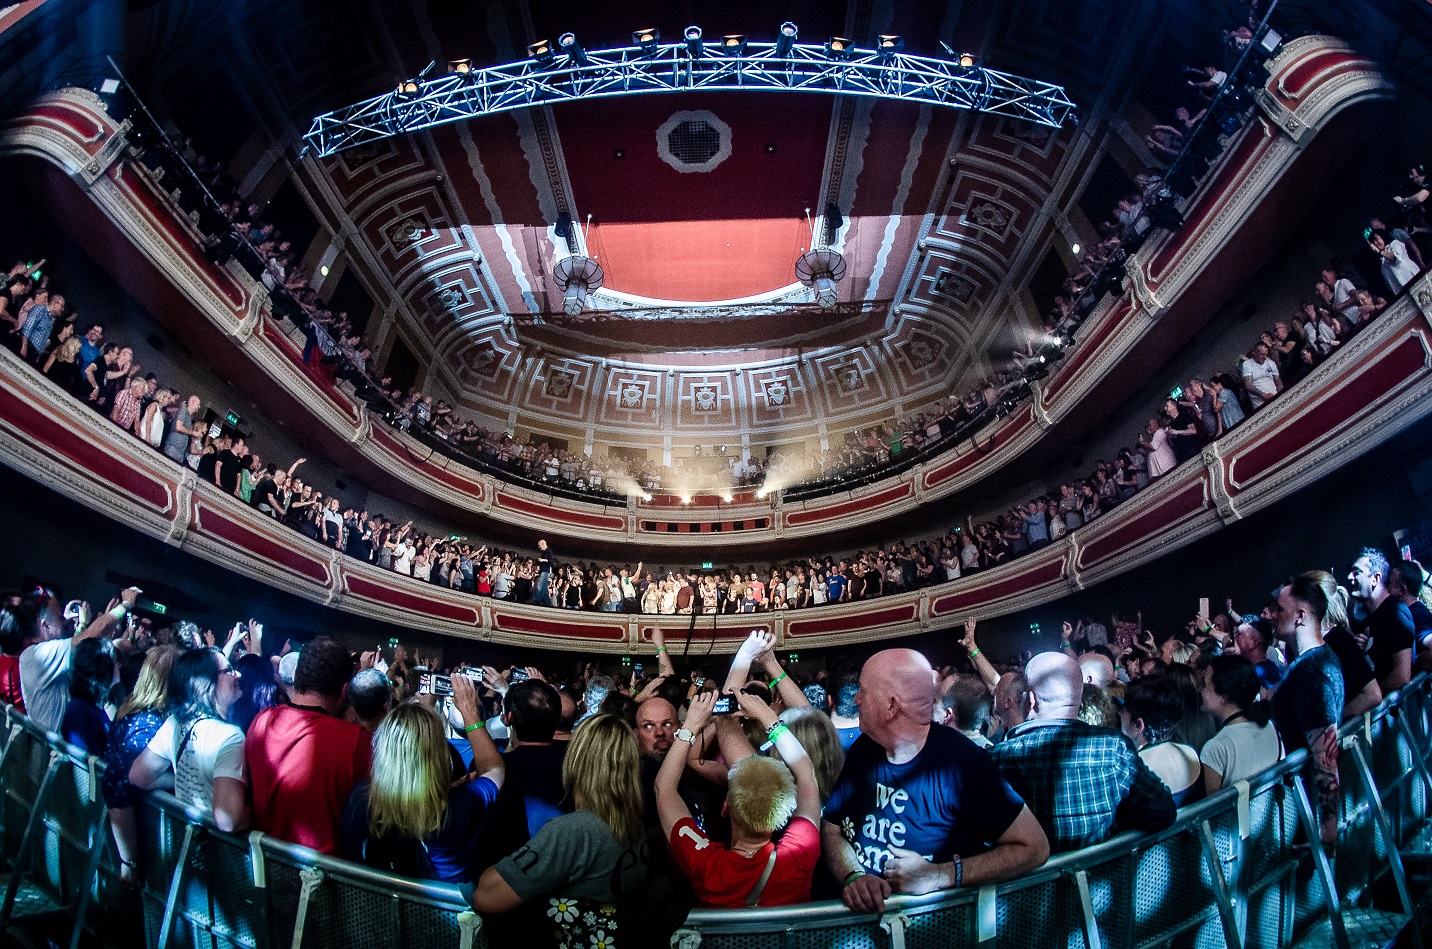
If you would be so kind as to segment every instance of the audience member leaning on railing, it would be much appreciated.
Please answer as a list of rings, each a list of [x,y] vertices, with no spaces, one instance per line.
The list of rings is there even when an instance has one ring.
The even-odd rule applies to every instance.
[[[962,635],[969,670],[939,669],[910,648],[883,649],[859,668],[834,654],[832,673],[794,674],[774,657],[772,637],[756,631],[741,645],[721,690],[699,669],[679,669],[659,631],[653,640],[658,675],[616,675],[580,658],[551,684],[539,669],[454,668],[447,679],[405,650],[357,655],[325,635],[266,659],[260,623],[237,624],[223,643],[184,620],[161,629],[131,612],[140,591],[131,587],[92,623],[82,602],[65,606],[45,587],[10,598],[0,614],[0,683],[18,671],[22,703],[36,723],[109,762],[104,788],[125,881],[144,879],[133,811],[139,789],[171,785],[181,802],[225,831],[248,828],[395,872],[458,883],[500,933],[501,915],[524,906],[560,941],[622,945],[638,930],[665,925],[650,906],[776,906],[837,896],[855,911],[877,912],[892,893],[925,893],[1010,879],[1040,866],[1050,853],[1097,844],[1119,830],[1167,828],[1181,805],[1267,769],[1287,751],[1306,747],[1325,843],[1335,840],[1339,801],[1336,730],[1371,681],[1391,692],[1409,681],[1415,650],[1426,667],[1432,626],[1421,567],[1368,548],[1352,563],[1346,590],[1325,570],[1288,579],[1257,615],[1199,616],[1160,643],[1141,623],[1067,624],[1062,639],[1014,664],[994,665],[977,644],[973,618]],[[833,721],[858,686],[852,738],[846,742]],[[278,691],[254,691],[245,677],[279,683]]]

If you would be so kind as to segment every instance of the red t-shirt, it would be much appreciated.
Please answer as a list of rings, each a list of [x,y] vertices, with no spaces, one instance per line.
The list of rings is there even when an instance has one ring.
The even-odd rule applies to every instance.
[[[254,719],[245,738],[245,757],[254,806],[255,827],[272,836],[330,854],[342,854],[341,817],[355,784],[368,779],[371,766],[371,735],[360,726],[312,708],[283,705],[263,709]]]
[[[21,688],[18,657],[0,654],[0,702],[14,706],[20,712],[26,712]]]
[[[776,863],[759,900],[758,906],[767,907],[809,902],[812,875],[821,853],[820,832],[816,825],[804,817],[793,817],[777,843],[767,845],[749,858],[709,839],[688,816],[673,826],[669,849],[674,862],[692,886],[701,905],[720,908],[743,908],[765,869],[774,845],[777,853]]]

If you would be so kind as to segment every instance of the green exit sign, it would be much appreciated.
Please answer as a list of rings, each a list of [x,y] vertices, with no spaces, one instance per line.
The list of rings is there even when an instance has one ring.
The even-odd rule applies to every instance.
[[[239,414],[233,411],[229,411],[226,416],[226,421],[229,426],[236,427],[240,424],[241,418]]]
[[[714,568],[714,562],[710,561],[702,561],[702,569],[709,570]]]

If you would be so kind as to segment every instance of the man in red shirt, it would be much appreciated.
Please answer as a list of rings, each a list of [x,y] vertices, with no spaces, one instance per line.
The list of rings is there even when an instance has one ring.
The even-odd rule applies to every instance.
[[[317,637],[302,648],[294,677],[291,704],[267,707],[254,718],[245,740],[245,756],[253,797],[255,827],[272,836],[330,854],[342,854],[340,819],[355,784],[368,779],[371,765],[371,737],[362,727],[341,718],[346,684],[354,672],[350,652],[332,637]]]
[[[735,696],[745,714],[762,725],[784,762],[753,754],[739,726],[730,718],[720,720],[721,744],[730,769],[726,806],[731,825],[731,847],[712,841],[700,830],[678,792],[678,783],[685,766],[687,752],[711,716],[716,693],[702,693],[692,700],[684,727],[676,732],[677,742],[665,759],[656,781],[658,811],[673,862],[691,884],[702,906],[731,908],[787,905],[809,901],[812,875],[820,856],[820,798],[812,764],[800,743],[763,700],[743,692]],[[786,828],[779,842],[772,842],[772,834]]]

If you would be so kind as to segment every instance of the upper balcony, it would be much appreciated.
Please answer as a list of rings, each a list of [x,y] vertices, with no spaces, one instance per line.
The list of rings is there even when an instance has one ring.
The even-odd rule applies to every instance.
[[[1255,112],[1181,207],[1185,225],[1152,238],[1128,262],[1124,291],[1106,296],[1082,326],[1069,356],[1014,411],[984,428],[978,436],[892,476],[833,497],[796,502],[739,490],[729,496],[660,494],[601,504],[517,484],[386,425],[343,384],[304,370],[301,336],[292,324],[273,314],[265,289],[237,264],[219,267],[204,258],[202,235],[172,195],[126,149],[127,124],[113,124],[97,98],[76,90],[54,93],[8,124],[0,148],[18,158],[17,171],[47,197],[56,214],[115,278],[231,379],[253,378],[256,370],[272,381],[249,393],[273,414],[288,419],[337,463],[361,475],[371,486],[438,511],[489,517],[523,529],[575,536],[592,543],[710,549],[844,535],[918,517],[922,508],[983,483],[1017,459],[1046,460],[1084,435],[1199,329],[1210,314],[1246,281],[1298,219],[1304,196],[1317,188],[1360,135],[1365,104],[1389,96],[1391,85],[1373,65],[1333,39],[1307,36],[1289,43],[1273,62]]]

